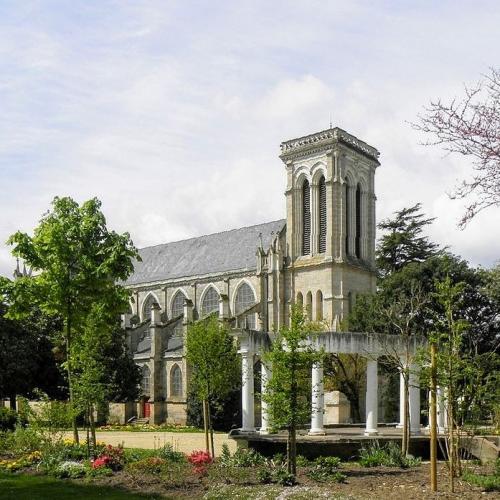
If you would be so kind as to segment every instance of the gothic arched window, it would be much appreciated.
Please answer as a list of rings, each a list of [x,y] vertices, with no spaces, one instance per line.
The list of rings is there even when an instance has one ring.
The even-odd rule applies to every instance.
[[[149,294],[145,300],[143,304],[142,313],[143,317],[143,321],[152,319],[151,318],[151,309],[153,305],[154,304],[158,304],[158,303],[152,294]]]
[[[212,313],[217,312],[218,314],[219,308],[219,295],[217,291],[211,285],[206,292],[203,298],[202,305],[202,317]]]
[[[297,307],[298,305],[301,309],[303,306],[303,296],[301,292],[298,292],[296,301]]]
[[[309,291],[306,296],[306,313],[308,320],[312,321],[312,293]]]
[[[302,187],[302,255],[306,255],[310,254],[310,249],[311,223],[310,200],[310,187],[309,182],[305,180]]]
[[[172,320],[184,314],[184,306],[185,298],[184,294],[179,290],[175,295],[172,301],[171,306],[171,314]],[[182,335],[183,329],[182,320],[179,319],[175,324],[173,330],[174,335]]]
[[[323,319],[323,295],[322,293],[319,289],[316,294],[316,320],[318,321],[322,321]]]
[[[147,396],[151,395],[150,394],[150,383],[151,373],[149,368],[147,364],[142,367],[141,389],[142,395]]]
[[[326,194],[326,185],[324,175],[320,179],[318,189],[318,218],[319,222],[318,243],[318,253],[326,253],[326,244],[327,222]]]
[[[171,368],[170,381],[170,392],[171,396],[182,396],[182,372],[179,366],[176,364]]]
[[[234,313],[237,315],[248,309],[250,307],[254,305],[256,301],[254,293],[252,289],[248,284],[244,282],[239,287],[236,293],[235,300],[235,309]],[[251,313],[253,314],[248,314],[238,320],[238,326],[243,327],[246,319],[246,324],[247,328],[252,329],[256,329],[256,324],[255,313]]]
[[[359,183],[356,188],[356,197],[355,220],[355,253],[356,257],[361,258],[361,188]]]

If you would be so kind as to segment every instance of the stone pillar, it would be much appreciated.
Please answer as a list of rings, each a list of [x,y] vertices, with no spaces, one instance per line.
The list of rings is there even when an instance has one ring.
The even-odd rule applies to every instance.
[[[264,397],[267,393],[267,386],[268,382],[272,376],[272,368],[264,362],[261,362],[261,392],[262,396],[261,403],[261,423],[260,434],[269,434],[269,424],[268,403],[264,399]]]
[[[324,424],[324,399],[323,376],[323,366],[319,363],[314,363],[312,367],[312,406],[310,435],[325,435]]]
[[[349,210],[349,214],[348,229],[347,234],[349,241],[349,255],[355,256],[356,252],[355,242],[356,240],[356,185],[349,185],[348,192],[349,201],[348,202]]]
[[[242,362],[242,426],[241,431],[248,432],[255,432],[254,411],[254,384],[253,361],[253,353],[247,351],[245,352],[241,352]]]
[[[151,321],[150,326],[151,348],[150,354],[151,358],[150,366],[151,370],[151,380],[150,397],[149,401],[151,403],[151,419],[153,424],[159,424],[163,422],[163,412],[162,389],[162,380],[161,373],[163,366],[161,355],[162,354],[161,323],[161,308],[155,301],[151,307]]]
[[[438,386],[437,389],[437,424],[438,432],[442,433],[446,431],[447,425],[447,416],[446,403],[444,395],[444,392],[442,388]]]
[[[229,319],[230,314],[229,313],[229,298],[227,294],[220,293],[219,304],[219,319],[221,320],[225,320]]]
[[[412,365],[409,376],[409,396],[410,430],[411,434],[420,434],[420,395],[419,376],[416,365]]]
[[[366,424],[365,435],[374,435],[378,434],[377,424],[378,418],[378,364],[376,359],[369,359],[367,361],[366,375],[367,379],[366,388]]]

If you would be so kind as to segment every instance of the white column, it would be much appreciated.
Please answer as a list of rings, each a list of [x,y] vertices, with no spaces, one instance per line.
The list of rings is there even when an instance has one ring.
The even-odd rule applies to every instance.
[[[447,425],[446,404],[444,396],[444,393],[442,388],[438,386],[437,389],[437,422],[438,432],[443,433],[446,429]]]
[[[325,435],[324,424],[324,399],[323,376],[323,366],[319,363],[314,363],[312,367],[312,403],[311,426],[309,434],[314,435]]]
[[[255,432],[254,413],[254,385],[253,362],[253,353],[247,351],[241,353],[242,361],[242,426],[241,430],[247,432]]]
[[[399,422],[396,427],[399,428],[403,428],[404,426],[404,403],[405,395],[404,378],[402,370],[400,370],[400,376],[399,403]]]
[[[272,371],[271,367],[267,365],[263,362],[261,362],[261,395],[262,393],[261,402],[261,423],[260,434],[269,434],[269,424],[268,405],[264,398],[267,392],[267,386],[268,382],[272,375]]]
[[[419,375],[417,369],[417,367],[413,365],[410,370],[409,379],[409,399],[410,421],[410,432],[413,434],[420,434],[420,396]]]
[[[367,376],[366,391],[366,424],[365,435],[374,435],[378,433],[377,427],[378,413],[378,364],[376,359],[367,359],[366,378]]]

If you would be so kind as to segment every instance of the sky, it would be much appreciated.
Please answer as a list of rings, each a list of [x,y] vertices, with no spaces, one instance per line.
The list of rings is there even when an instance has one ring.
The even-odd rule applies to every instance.
[[[497,1],[339,1],[335,0],[127,1],[58,1],[0,0],[0,274],[11,276],[15,263],[5,242],[17,229],[31,233],[54,196],[70,196],[81,202],[95,196],[100,198],[110,229],[129,232],[137,247],[141,247],[283,218],[285,214],[285,168],[278,156],[280,142],[328,128],[330,121],[376,147],[381,153],[376,182],[378,220],[388,217],[396,210],[421,202],[426,216],[437,218],[429,232],[430,238],[476,265],[488,267],[500,259],[500,208],[493,208],[477,216],[463,232],[456,227],[465,204],[447,197],[459,180],[472,175],[470,162],[421,145],[422,138],[410,125],[431,99],[449,100],[462,94],[464,83],[473,84],[497,62],[500,48],[500,9]]]

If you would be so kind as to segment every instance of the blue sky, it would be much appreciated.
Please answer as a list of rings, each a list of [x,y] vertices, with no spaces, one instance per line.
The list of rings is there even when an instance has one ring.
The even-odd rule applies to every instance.
[[[16,229],[31,231],[55,195],[69,195],[80,201],[99,196],[111,228],[130,232],[136,245],[144,246],[284,217],[284,169],[278,157],[280,141],[327,128],[330,114],[334,123],[380,149],[382,165],[377,173],[378,219],[421,200],[427,215],[439,217],[431,231],[432,238],[474,263],[489,266],[499,258],[499,208],[492,209],[477,217],[464,232],[455,229],[464,204],[446,197],[458,180],[471,172],[467,162],[419,145],[419,136],[408,124],[429,100],[439,96],[446,99],[460,94],[464,82],[473,83],[498,60],[500,45],[500,9],[496,1],[460,2],[232,1],[206,2],[198,1],[0,1],[0,274],[11,274],[13,261],[4,242]]]

